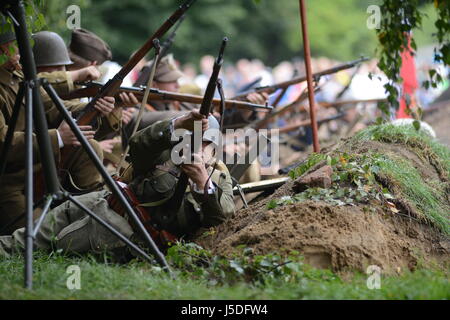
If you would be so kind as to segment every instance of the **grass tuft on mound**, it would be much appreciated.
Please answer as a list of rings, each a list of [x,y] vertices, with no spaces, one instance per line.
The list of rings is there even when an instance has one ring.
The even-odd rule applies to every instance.
[[[449,180],[450,178],[450,149],[422,131],[416,129],[411,125],[406,125],[398,126],[389,123],[385,124],[369,126],[369,127],[357,133],[351,140],[358,141],[374,141],[403,144],[414,150],[414,152],[423,158],[427,159],[433,165],[437,165],[437,169],[442,171]]]
[[[417,170],[409,163],[403,159],[391,159],[386,157],[383,161],[379,161],[378,164],[380,167],[380,176],[385,175],[382,179],[387,185],[391,192],[396,195],[396,198],[407,202],[420,219],[428,221],[437,227],[446,234],[450,236],[450,226],[449,222],[450,214],[450,207],[445,198],[446,184],[437,181],[432,185],[427,185],[422,178]]]
[[[316,188],[310,188],[303,192],[295,195],[272,200],[266,205],[269,209],[277,206],[305,200],[318,200],[328,202],[334,205],[350,205],[358,203],[369,207],[374,203],[388,208],[395,213],[406,214],[435,226],[445,234],[450,236],[450,200],[448,196],[450,189],[450,149],[421,131],[416,130],[413,126],[395,126],[391,124],[383,124],[369,127],[347,140],[340,146],[326,154],[313,154],[300,166],[289,172],[290,177],[294,179],[312,170],[318,166],[328,164],[333,168],[332,187],[328,189]],[[356,152],[343,153],[341,149],[355,150],[354,146],[365,141],[376,141],[389,144],[397,144],[415,153],[423,162],[427,166],[438,173],[440,180],[431,180],[423,177],[410,160],[390,151],[383,152],[370,151],[360,154]]]

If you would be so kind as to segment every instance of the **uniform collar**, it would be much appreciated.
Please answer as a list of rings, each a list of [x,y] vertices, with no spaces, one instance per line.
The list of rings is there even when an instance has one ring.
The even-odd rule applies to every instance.
[[[0,83],[1,83],[7,86],[10,86],[14,84],[23,78],[23,75],[21,71],[12,71],[14,72],[9,71],[3,67],[0,67]]]

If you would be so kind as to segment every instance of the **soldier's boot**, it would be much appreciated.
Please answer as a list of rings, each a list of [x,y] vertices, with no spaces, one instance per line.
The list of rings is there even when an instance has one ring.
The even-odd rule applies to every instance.
[[[74,253],[81,254],[89,252],[96,253],[110,252],[125,248],[125,244],[108,230],[86,214],[71,202],[67,201],[49,212],[44,221],[36,236],[35,243],[35,248],[48,251],[61,249],[66,253]],[[75,198],[126,237],[130,238],[133,234],[132,228],[125,219],[109,208],[105,196],[109,193],[106,191],[89,193]],[[20,228],[13,233],[12,236],[4,236],[0,237],[0,255],[7,256],[15,252],[19,252],[23,251],[26,235],[25,228]]]

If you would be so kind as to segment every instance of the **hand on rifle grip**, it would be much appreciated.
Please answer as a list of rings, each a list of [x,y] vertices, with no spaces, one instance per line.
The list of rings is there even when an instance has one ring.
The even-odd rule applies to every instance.
[[[255,92],[248,94],[246,98],[248,101],[254,104],[265,105],[269,97],[268,93],[264,92],[259,93]]]
[[[133,93],[131,93],[121,92],[119,95],[121,102],[120,106],[125,107],[134,107],[138,105],[139,104],[139,100],[137,99]]]
[[[103,116],[107,116],[108,114],[114,110],[114,108],[115,98],[113,97],[106,96],[104,97],[99,99],[94,106]]]
[[[63,142],[64,146],[80,146],[81,144],[77,139],[75,135],[69,126],[65,121],[62,121],[60,125],[57,130],[58,130],[60,136]],[[78,127],[87,140],[93,139],[95,134],[95,131],[93,131],[91,126],[78,126]]]
[[[197,186],[203,190],[205,185],[208,180],[208,173],[207,173],[204,161],[201,155],[196,153],[192,154],[193,159],[192,159],[191,163],[184,163],[180,166],[183,171]]]
[[[125,125],[129,123],[130,123],[131,119],[132,119],[134,114],[137,110],[137,109],[133,107],[130,107],[122,109],[122,121]]]
[[[194,125],[195,121],[201,121],[202,127],[202,131],[206,131],[208,128],[208,119],[197,110],[192,110],[192,111],[180,117],[175,119],[174,124],[174,129],[185,129],[191,131],[195,130],[194,129]]]

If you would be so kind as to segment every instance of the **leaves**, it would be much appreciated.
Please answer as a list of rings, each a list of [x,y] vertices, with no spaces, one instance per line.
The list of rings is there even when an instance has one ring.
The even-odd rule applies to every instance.
[[[289,176],[291,179],[295,179],[301,176],[311,168],[320,162],[327,159],[327,156],[323,154],[316,153],[312,153],[301,165],[294,169],[289,172]]]
[[[438,14],[436,18],[435,25],[437,32],[434,36],[441,47],[435,51],[435,61],[450,65],[450,23],[450,6],[444,1],[436,1],[430,0],[426,1],[414,0],[405,1],[389,0],[382,0],[381,8],[382,16],[381,25],[377,32],[379,44],[379,59],[378,66],[386,75],[390,81],[384,86],[388,97],[388,102],[394,109],[398,109],[398,105],[399,93],[398,88],[402,81],[400,74],[400,70],[402,61],[401,56],[401,52],[408,46],[408,35],[410,38],[410,43],[412,50],[416,50],[416,44],[412,30],[422,28],[422,18],[426,15],[419,6],[425,2],[434,3],[434,7]],[[442,83],[442,77],[433,69],[429,71],[429,79],[422,82],[423,87],[427,90],[430,86],[436,88],[439,83]],[[389,115],[391,110],[383,107],[380,107],[384,114]]]
[[[380,154],[350,154],[339,152],[333,156],[329,154],[327,155],[312,154],[301,166],[295,169],[294,176],[305,172],[318,162],[325,160],[328,165],[332,166],[333,170],[332,179],[332,185],[329,189],[317,188],[310,188],[293,196],[285,196],[278,199],[272,199],[267,205],[268,210],[276,207],[309,200],[318,201],[323,201],[337,206],[361,204],[372,204],[373,201],[377,201],[381,205],[389,200],[395,200],[395,197],[390,193],[388,189],[384,188],[377,182],[376,177],[380,172],[380,161],[384,161],[384,156]]]
[[[180,242],[169,248],[166,256],[167,260],[175,269],[175,271],[195,279],[206,279],[210,285],[232,284],[241,281],[245,281],[257,284],[263,284],[268,281],[277,280],[284,282],[292,282],[305,275],[302,258],[297,251],[291,251],[285,258],[278,254],[256,255],[252,249],[243,245],[237,246],[242,250],[229,258],[221,256],[216,256],[194,243],[188,243]]]

